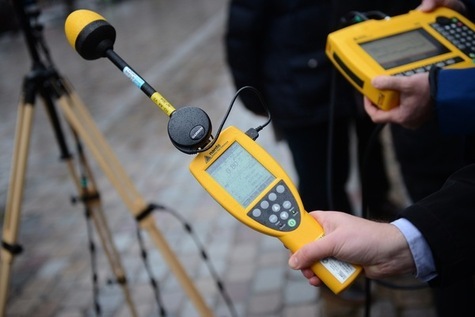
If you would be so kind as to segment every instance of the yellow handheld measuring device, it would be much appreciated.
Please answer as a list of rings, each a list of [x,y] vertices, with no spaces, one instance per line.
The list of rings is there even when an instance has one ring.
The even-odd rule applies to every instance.
[[[415,10],[403,15],[381,20],[367,20],[331,33],[327,39],[326,54],[336,67],[352,85],[381,109],[388,110],[398,105],[399,97],[395,91],[379,91],[371,85],[371,80],[378,75],[403,76],[409,76],[417,73],[426,72],[434,65],[445,68],[461,68],[474,66],[475,52],[475,25],[460,14],[447,8],[438,8],[437,10],[427,13]]]
[[[297,190],[284,170],[270,155],[251,138],[237,128],[230,126],[221,133],[213,147],[206,151],[198,154],[190,164],[191,173],[219,204],[240,221],[259,232],[276,237],[293,253],[306,244],[322,237],[324,232],[320,224],[305,211]],[[331,258],[327,258],[313,265],[312,270],[336,294],[342,291],[352,283],[362,270],[360,267]]]

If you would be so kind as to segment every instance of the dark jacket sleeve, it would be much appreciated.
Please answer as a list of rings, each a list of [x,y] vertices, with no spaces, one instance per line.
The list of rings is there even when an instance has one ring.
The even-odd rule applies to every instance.
[[[475,134],[475,68],[467,68],[465,69],[443,69],[438,72],[436,81],[437,85],[435,96],[436,108],[441,131],[447,134]]]
[[[438,276],[430,282],[431,286],[447,285],[457,280],[471,278],[475,272],[475,235],[471,235],[475,232],[475,164],[463,168],[453,174],[439,191],[416,203],[403,211],[402,216],[407,219],[417,227],[426,239],[431,249],[434,259]]]

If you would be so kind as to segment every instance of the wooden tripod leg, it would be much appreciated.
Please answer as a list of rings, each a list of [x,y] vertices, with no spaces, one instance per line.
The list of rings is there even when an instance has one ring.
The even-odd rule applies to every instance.
[[[96,229],[99,235],[102,245],[104,251],[118,283],[122,287],[123,294],[130,311],[130,316],[134,317],[138,316],[137,311],[132,299],[129,289],[127,285],[125,271],[121,263],[119,254],[116,249],[103,211],[101,202],[94,177],[86,159],[83,153],[79,153],[79,160],[83,170],[84,178],[81,182],[80,177],[74,168],[72,163],[72,159],[67,159],[67,164],[69,172],[75,183],[81,199],[93,220]]]
[[[97,230],[101,239],[104,250],[114,272],[117,282],[120,286],[124,295],[125,300],[128,305],[131,315],[132,316],[138,316],[138,314],[130,292],[128,286],[125,271],[121,264],[119,255],[113,243],[112,236],[108,226],[102,209],[100,205],[98,205],[93,207],[92,213],[91,213]]]
[[[138,192],[103,136],[95,124],[81,100],[74,91],[70,90],[69,95],[64,95],[59,99],[59,103],[63,111],[68,122],[72,125],[93,155],[100,166],[102,170],[121,197],[135,218],[139,219],[143,211],[147,209],[148,205]],[[173,272],[184,289],[186,293],[199,312],[201,316],[208,317],[214,316],[199,293],[179,261],[158,229],[152,217],[149,215],[140,220],[139,225],[146,230],[162,254],[169,267]]]
[[[17,242],[21,208],[28,156],[34,110],[34,104],[19,104],[19,109],[16,126],[14,151],[12,161],[12,166],[6,206],[4,223],[2,237],[1,260],[0,285],[0,316],[5,316],[6,304],[8,297],[8,289],[11,267],[15,256],[20,250]]]

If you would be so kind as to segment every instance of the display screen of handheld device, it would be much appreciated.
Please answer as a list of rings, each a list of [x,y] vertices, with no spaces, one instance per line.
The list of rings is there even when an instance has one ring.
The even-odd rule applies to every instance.
[[[224,188],[239,204],[245,208],[275,180],[275,177],[248,152],[240,145],[235,141],[223,155],[218,158],[207,170],[214,180]]]
[[[363,50],[364,50],[385,69],[389,69],[422,60],[449,52],[447,48],[434,38],[426,31],[421,29],[414,30],[398,34],[359,44]]]

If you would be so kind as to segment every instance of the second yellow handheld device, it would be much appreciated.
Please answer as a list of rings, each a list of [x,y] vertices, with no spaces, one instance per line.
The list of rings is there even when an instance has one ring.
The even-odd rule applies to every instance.
[[[379,91],[371,85],[371,80],[378,75],[403,76],[409,76],[417,73],[426,72],[434,65],[445,68],[454,68],[473,67],[475,56],[475,25],[460,14],[447,8],[440,8],[428,13],[415,10],[403,15],[381,20],[368,20],[352,25],[329,34],[326,47],[326,54],[336,67],[356,89],[369,98],[375,105],[384,110],[388,110],[398,105],[400,96],[394,91]]]
[[[216,142],[209,150],[199,153],[190,164],[190,171],[194,176],[216,201],[237,219],[248,226],[262,233],[276,237],[293,253],[306,244],[322,237],[324,232],[320,224],[305,211],[297,190],[283,168],[261,147],[252,139],[237,128],[230,126],[221,133]],[[346,263],[333,258],[327,258],[313,265],[312,270],[334,293],[338,294],[349,286],[361,272],[361,267]]]

